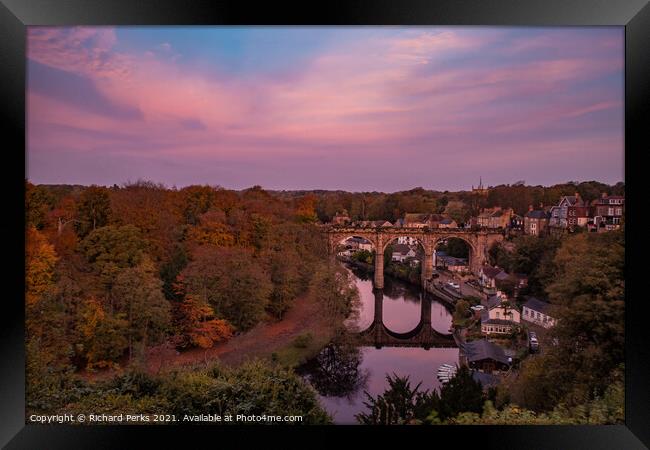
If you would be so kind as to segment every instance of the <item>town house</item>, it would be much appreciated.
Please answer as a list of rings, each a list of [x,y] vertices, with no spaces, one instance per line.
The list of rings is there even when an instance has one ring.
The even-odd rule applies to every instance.
[[[549,315],[550,304],[534,297],[530,296],[526,298],[527,300],[523,307],[522,319],[529,322],[539,325],[545,328],[549,328],[556,324],[556,319]]]
[[[542,209],[534,210],[531,204],[528,211],[524,217],[524,233],[530,235],[541,235],[544,231],[548,223],[550,217],[549,213]]]
[[[405,244],[397,244],[392,246],[392,252],[391,259],[392,261],[403,262],[408,259],[416,257],[416,252],[412,248]]]
[[[624,212],[624,206],[625,200],[623,196],[608,196],[605,192],[600,197],[592,202],[592,210],[593,217],[592,226],[597,231],[609,231],[619,229],[623,220]]]
[[[510,304],[506,296],[500,292],[488,298],[488,305],[486,309],[481,312],[481,332],[487,335],[494,334],[507,334],[513,332],[513,327],[520,323],[521,319],[521,315],[517,308]]]

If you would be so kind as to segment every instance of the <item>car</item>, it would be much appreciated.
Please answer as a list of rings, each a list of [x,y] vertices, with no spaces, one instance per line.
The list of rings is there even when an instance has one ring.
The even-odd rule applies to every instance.
[[[485,306],[481,305],[476,305],[469,308],[473,310],[474,311],[480,311],[485,309]]]
[[[460,289],[460,285],[458,283],[452,282],[448,282],[448,285],[453,288],[456,289]]]
[[[539,342],[536,334],[534,331],[530,331],[528,341],[529,339],[529,348],[531,353],[536,353],[539,349]]]

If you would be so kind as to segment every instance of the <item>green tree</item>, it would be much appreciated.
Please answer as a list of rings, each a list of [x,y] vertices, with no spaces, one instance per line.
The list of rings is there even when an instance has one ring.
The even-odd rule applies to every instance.
[[[367,250],[358,250],[360,251],[356,251],[352,256],[352,259],[363,263],[372,265],[374,260],[373,253]]]
[[[459,325],[464,324],[466,319],[471,316],[470,304],[465,300],[459,300],[456,304],[455,309],[453,315],[453,323]]]
[[[624,335],[624,231],[615,231],[607,233],[591,233],[568,236],[558,251],[554,261],[557,267],[556,277],[546,288],[553,306],[550,314],[558,319],[556,326],[551,329],[551,339],[555,339],[556,345],[546,345],[544,353],[522,364],[521,372],[512,389],[514,401],[523,406],[537,411],[549,410],[562,403],[569,407],[585,403],[603,394],[612,381],[617,368],[623,361]]]
[[[415,387],[411,387],[409,376],[403,377],[387,374],[386,379],[389,385],[383,394],[373,397],[368,392],[364,392],[368,401],[363,404],[371,411],[356,415],[357,421],[362,424],[388,425],[409,424],[421,423],[435,407],[435,397],[430,395],[427,390],[423,392],[419,390],[422,383],[418,383]]]
[[[455,416],[462,412],[473,412],[480,413],[483,408],[484,397],[482,388],[480,382],[473,379],[471,372],[466,366],[461,366],[454,377],[440,389],[440,398],[436,410],[440,419],[445,420]]]
[[[471,209],[462,201],[452,201],[447,204],[444,213],[459,224],[467,222],[471,216]]]
[[[299,415],[303,417],[301,424],[328,424],[332,420],[319,404],[315,391],[298,376],[289,370],[270,366],[259,361],[253,361],[233,369],[217,365],[207,370],[177,373],[163,381],[160,392],[168,401],[170,413],[180,415],[218,414],[249,415]]]
[[[310,289],[311,294],[314,295],[323,312],[329,317],[338,320],[346,318],[354,311],[359,301],[359,295],[358,290],[352,281],[349,272],[337,265],[330,264],[321,266],[314,275]]]
[[[299,267],[301,263],[298,255],[289,247],[284,251],[272,251],[267,253],[263,256],[266,261],[267,270],[270,275],[270,280],[273,286],[269,299],[269,303],[267,309],[274,317],[281,319],[286,311],[290,308],[294,300],[301,291],[303,287]]]
[[[162,290],[162,283],[155,273],[155,269],[152,263],[148,258],[144,258],[142,262],[137,266],[120,270],[115,280],[111,296],[115,299],[114,306],[116,312],[123,314],[128,323],[128,332],[129,354],[131,358],[134,353],[134,345],[139,344],[140,355],[144,355],[147,345],[160,342],[168,329],[170,322],[170,304],[164,297]]]

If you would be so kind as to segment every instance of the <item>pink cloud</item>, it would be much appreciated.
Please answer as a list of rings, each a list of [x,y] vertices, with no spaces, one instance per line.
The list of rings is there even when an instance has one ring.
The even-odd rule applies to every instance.
[[[415,29],[392,37],[371,38],[326,50],[295,70],[289,82],[261,77],[246,79],[223,75],[218,77],[177,63],[175,59],[162,56],[175,50],[167,41],[140,54],[116,52],[117,36],[113,28],[29,28],[28,57],[34,61],[91,79],[100,92],[114,103],[133,106],[143,113],[141,122],[87,112],[71,104],[36,93],[29,93],[29,144],[71,149],[81,152],[114,148],[116,152],[143,151],[126,149],[125,135],[154,153],[171,158],[214,155],[251,160],[271,152],[275,155],[302,155],[306,152],[326,156],[354,149],[360,155],[391,155],[397,146],[408,140],[431,139],[431,147],[442,153],[453,150],[477,145],[477,137],[540,130],[558,121],[569,121],[593,112],[622,106],[620,102],[598,93],[585,98],[571,92],[572,85],[622,70],[622,56],[593,57],[561,55],[538,60],[508,62],[499,66],[469,67],[443,63],[445,58],[488,49],[501,37],[497,32],[490,38],[465,35],[452,29],[437,33]],[[558,45],[558,36],[515,41],[506,53],[526,53]],[[569,143],[525,144],[519,141],[502,145],[522,159],[521,149],[565,151]],[[558,98],[554,102],[530,102],[526,107],[511,106],[526,98]],[[88,131],[86,135],[77,134],[71,127]],[[611,38],[602,45],[613,45]],[[576,47],[587,45],[580,40]]]

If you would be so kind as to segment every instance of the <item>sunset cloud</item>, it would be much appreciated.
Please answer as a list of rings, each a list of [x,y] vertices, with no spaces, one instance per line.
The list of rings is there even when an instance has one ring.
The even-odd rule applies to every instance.
[[[234,32],[217,28],[206,31],[214,40],[193,40],[170,26],[163,40],[148,39],[148,28],[30,28],[28,34],[28,177],[37,182],[119,183],[131,178],[147,178],[178,185],[205,182],[239,188],[259,183],[270,188],[322,188],[390,191],[418,186],[446,189],[465,187],[481,175],[493,184],[527,178],[532,182],[550,183],[582,178],[613,182],[623,179],[623,34],[620,28],[535,29],[432,27],[357,29],[344,28],[333,34],[314,27],[317,46],[299,49],[291,28],[282,30],[287,36],[274,55],[262,54],[256,45],[259,34],[245,29]],[[550,170],[559,157],[575,162],[573,174]],[[358,174],[371,169],[374,176]],[[268,29],[269,36],[280,31]]]

